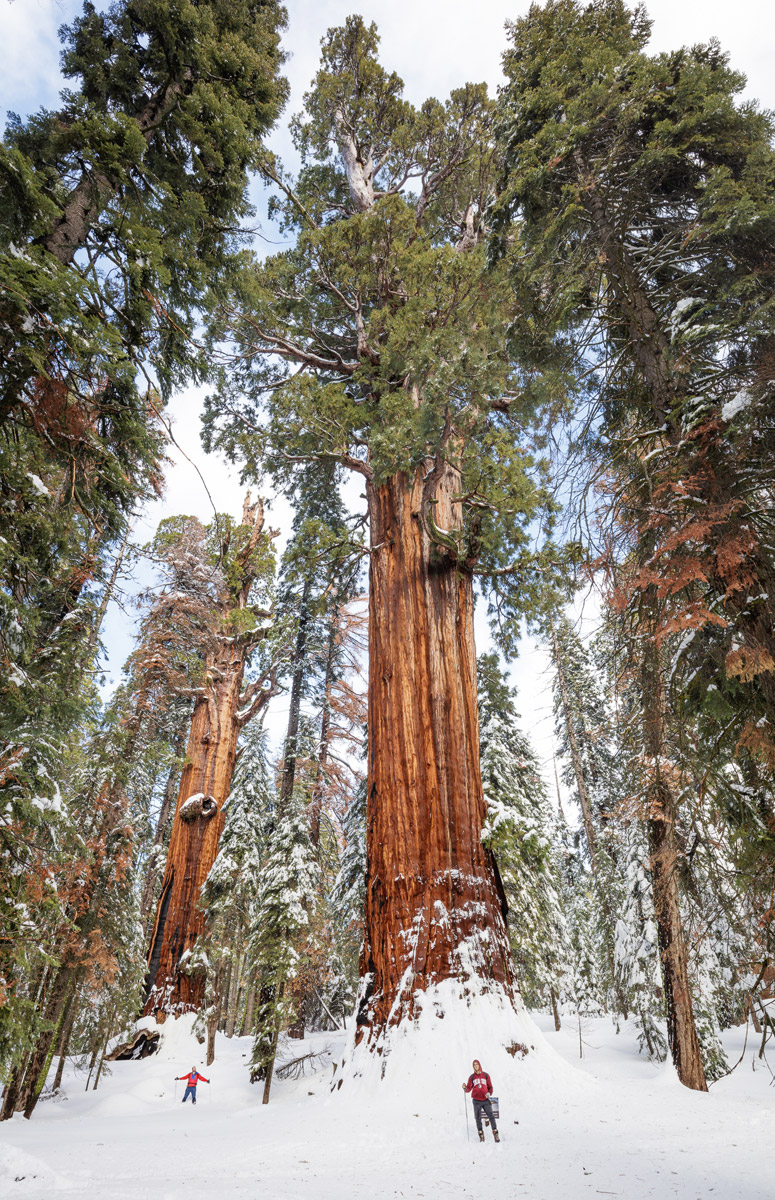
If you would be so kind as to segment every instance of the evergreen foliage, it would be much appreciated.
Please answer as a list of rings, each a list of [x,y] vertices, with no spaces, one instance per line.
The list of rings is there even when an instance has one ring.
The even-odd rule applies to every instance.
[[[512,25],[499,123],[504,165],[493,215],[492,256],[510,253],[506,243],[515,220],[523,250],[510,272],[526,317],[511,330],[519,357],[537,368],[584,371],[595,408],[583,447],[591,463],[604,462],[619,481],[605,510],[607,561],[634,556],[617,580],[617,604],[632,606],[634,621],[642,624],[646,600],[673,690],[704,715],[708,740],[722,737],[728,756],[767,758],[773,688],[772,535],[759,498],[772,495],[773,240],[775,236],[775,159],[772,116],[737,98],[745,83],[716,42],[652,56],[644,53],[651,27],[643,9],[605,0],[583,6],[572,0],[555,0]],[[750,809],[744,817],[745,831],[766,849],[768,836]]]
[[[624,874],[624,897],[615,932],[615,968],[617,989],[635,1020],[641,1051],[646,1050],[649,1057],[661,1061],[667,1056],[667,1045],[661,1026],[663,1007],[660,997],[661,984],[657,932],[653,911],[649,858],[645,832],[640,822],[632,820],[625,828],[622,840],[622,863]]]
[[[257,724],[245,730],[227,808],[226,820],[217,857],[202,890],[201,902],[207,913],[206,933],[197,944],[195,956],[207,972],[206,1009],[207,1027],[213,1031],[224,1016],[228,1036],[233,1034],[249,989],[256,987],[256,964],[249,953],[248,944],[259,916],[259,899],[267,858],[267,839],[271,813],[275,800],[266,753],[266,734]]]
[[[379,63],[377,29],[353,16],[324,38],[320,68],[291,131],[303,165],[296,181],[276,169],[273,211],[294,246],[253,265],[242,275],[240,304],[224,312],[224,324],[235,345],[209,406],[206,444],[220,447],[254,475],[268,468],[284,486],[290,470],[313,461],[360,474],[377,484],[401,472],[409,476],[429,458],[461,468],[465,528],[454,535],[434,527],[431,511],[425,515],[434,542],[464,566],[505,581],[518,558],[521,584],[502,601],[516,608],[535,590],[534,558],[527,527],[535,514],[551,507],[528,431],[534,412],[553,392],[522,377],[505,350],[506,332],[514,311],[506,268],[487,271],[484,255],[485,213],[497,162],[490,136],[493,106],[483,85],[466,84],[442,103],[430,98],[417,110],[402,98],[403,82]]]
[[[269,839],[267,860],[263,870],[251,943],[251,953],[260,982],[256,1033],[251,1061],[251,1079],[270,1079],[280,1030],[290,1024],[294,1011],[294,983],[298,973],[304,967],[297,947],[301,936],[308,928],[317,903],[319,872],[310,836],[308,801],[302,786],[297,784],[285,809],[276,811]]]
[[[247,173],[285,95],[277,37],[284,11],[269,0],[175,0],[116,0],[105,13],[86,2],[82,15],[62,31],[64,73],[73,83],[56,111],[41,111],[25,123],[13,118],[0,149],[0,514],[6,534],[0,547],[0,687],[4,701],[0,729],[0,785],[15,811],[10,823],[22,841],[36,821],[31,806],[77,718],[79,674],[93,666],[94,596],[88,586],[102,579],[111,548],[122,537],[134,506],[160,489],[164,430],[159,408],[173,387],[203,374],[205,365],[192,335],[212,296],[224,296],[244,237],[237,227],[248,214]]]
[[[366,783],[363,779],[353,793],[342,824],[343,847],[331,899],[334,941],[341,967],[335,974],[341,1013],[345,1015],[354,1002],[358,975],[358,958],[363,940],[363,916],[366,875],[366,822],[367,790]]]

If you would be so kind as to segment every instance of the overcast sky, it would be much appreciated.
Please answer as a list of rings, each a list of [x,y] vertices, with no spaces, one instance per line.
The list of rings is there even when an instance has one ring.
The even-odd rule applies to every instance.
[[[340,24],[353,10],[376,22],[382,35],[381,58],[386,67],[396,70],[405,81],[407,99],[417,104],[430,95],[442,97],[466,81],[486,81],[494,90],[502,80],[500,58],[506,43],[504,24],[528,10],[527,0],[509,3],[499,0],[375,0],[358,4],[336,0],[291,0],[287,5],[289,24],[283,40],[289,56],[286,69],[292,92],[286,116],[300,109],[301,98],[316,70],[320,40],[329,26]],[[760,0],[652,0],[646,6],[654,22],[651,48],[658,51],[717,38],[730,54],[732,66],[748,75],[747,97],[757,99],[766,107],[775,109],[775,22],[771,3]],[[0,44],[4,48],[0,85],[0,121],[10,110],[25,115],[41,106],[54,106],[60,88],[58,27],[82,9],[79,0],[0,0]],[[171,406],[176,438],[189,457],[197,462],[219,510],[239,514],[242,492],[235,470],[203,455],[198,442],[199,397],[192,391],[179,396]],[[547,782],[554,785],[545,656],[527,643],[512,675],[520,690],[519,705],[546,768]],[[176,451],[164,500],[145,513],[137,536],[145,541],[165,513],[193,512],[206,522],[213,515],[208,496],[195,469]],[[107,633],[119,665],[131,648],[126,618],[115,616]],[[271,139],[272,148],[292,165],[292,152],[283,119]],[[288,506],[276,506],[272,521],[287,526]],[[285,707],[281,704],[273,715],[274,733],[282,728]],[[487,636],[482,613],[476,623],[480,649]],[[97,0],[98,9],[108,5]]]

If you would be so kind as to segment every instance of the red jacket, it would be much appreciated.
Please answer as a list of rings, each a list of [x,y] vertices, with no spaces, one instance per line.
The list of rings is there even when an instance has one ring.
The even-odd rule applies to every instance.
[[[187,1083],[187,1087],[195,1088],[199,1080],[209,1083],[209,1080],[202,1075],[195,1071],[194,1071],[185,1076],[178,1077],[179,1081],[185,1079]]]
[[[492,1091],[492,1083],[489,1074],[482,1072],[471,1075],[465,1087],[466,1092],[472,1092],[472,1099],[479,1101],[485,1100]]]

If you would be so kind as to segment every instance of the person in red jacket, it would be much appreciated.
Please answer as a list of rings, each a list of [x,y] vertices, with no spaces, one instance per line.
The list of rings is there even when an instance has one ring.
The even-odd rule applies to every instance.
[[[184,1096],[182,1102],[186,1101],[191,1094],[192,1104],[196,1105],[196,1091],[197,1085],[200,1080],[209,1083],[210,1081],[202,1075],[192,1066],[191,1071],[186,1075],[180,1077],[176,1077],[176,1081],[186,1080],[187,1084]]]
[[[479,1060],[473,1060],[473,1072],[466,1083],[462,1085],[465,1092],[472,1094],[474,1113],[480,1141],[484,1142],[485,1138],[482,1126],[482,1113],[487,1117],[492,1128],[494,1140],[499,1143],[499,1135],[493,1113],[490,1098],[493,1091],[492,1083],[489,1075],[483,1071]]]

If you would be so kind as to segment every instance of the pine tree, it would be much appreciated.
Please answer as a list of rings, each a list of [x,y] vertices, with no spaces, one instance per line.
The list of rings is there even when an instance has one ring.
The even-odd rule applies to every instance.
[[[341,967],[336,974],[337,997],[330,1006],[333,1012],[344,1015],[351,1011],[357,985],[358,960],[364,937],[364,906],[366,882],[366,825],[367,793],[365,779],[354,790],[342,824],[344,844],[331,897],[335,948]]]
[[[283,11],[267,2],[159,3],[155,0],[120,1],[101,13],[91,3],[63,34],[65,75],[74,83],[55,112],[42,111],[25,122],[12,118],[0,149],[0,512],[5,535],[0,543],[0,791],[4,813],[3,844],[18,867],[2,874],[2,924],[13,939],[0,947],[0,988],[18,994],[14,949],[21,914],[47,874],[53,848],[69,839],[59,768],[79,736],[82,712],[91,705],[103,592],[110,584],[112,556],[124,539],[133,508],[160,489],[164,434],[160,406],[175,386],[205,371],[191,335],[212,294],[224,296],[242,238],[235,228],[247,214],[247,170],[284,97],[277,37]]]
[[[508,241],[516,221],[523,251],[511,274],[528,318],[514,334],[525,362],[551,369],[592,366],[603,407],[598,439],[615,482],[608,517],[608,567],[616,576],[616,602],[627,618],[642,700],[641,738],[654,890],[672,1055],[683,1083],[702,1091],[706,1086],[692,1013],[678,892],[677,796],[668,749],[666,688],[673,637],[696,630],[713,643],[715,626],[733,635],[724,670],[734,678],[757,678],[758,700],[768,709],[773,686],[771,633],[759,613],[749,614],[744,598],[770,577],[768,537],[753,510],[743,473],[728,450],[727,423],[755,397],[768,430],[770,405],[766,399],[773,310],[771,278],[775,165],[771,117],[734,100],[743,85],[716,43],[650,57],[643,52],[651,27],[644,11],[606,0],[583,7],[574,0],[556,0],[512,25],[499,129],[505,159],[494,215],[493,257],[514,251]],[[756,458],[763,486],[770,487],[770,468]],[[745,649],[734,653],[735,630]]]
[[[285,96],[278,37],[285,13],[270,0],[181,0],[117,0],[103,13],[87,2],[81,16],[62,29],[64,75],[77,86],[63,93],[58,112],[41,111],[24,123],[12,120],[0,157],[3,220],[0,235],[6,252],[1,280],[4,375],[0,419],[36,429],[65,451],[87,447],[89,427],[124,421],[127,434],[148,421],[149,400],[138,387],[138,372],[152,360],[164,396],[192,372],[203,370],[190,335],[209,292],[224,295],[240,241],[239,222],[249,214],[247,174]]]
[[[250,933],[259,917],[258,902],[267,856],[265,845],[270,812],[275,799],[266,756],[266,735],[257,723],[247,727],[240,744],[218,854],[202,889],[201,903],[206,911],[205,931],[194,951],[192,967],[203,965],[206,971],[205,1012],[208,1035],[208,1064],[214,1059],[214,1032],[220,1026],[232,1037],[238,1020],[238,1009],[247,989],[256,987],[255,965],[247,951]]]
[[[269,837],[268,856],[263,870],[251,943],[251,955],[259,980],[259,999],[256,1017],[256,1033],[251,1061],[251,1080],[264,1080],[263,1103],[268,1103],[279,1032],[291,1023],[295,1010],[295,982],[304,965],[301,955],[317,902],[319,870],[310,836],[309,797],[302,780],[296,784],[289,800],[274,813],[274,824]],[[312,749],[312,739],[308,737],[308,748]]]
[[[38,903],[28,915],[28,926],[37,930],[33,953],[24,955],[20,964],[22,1002],[28,1000],[27,1018],[18,1029],[18,1001],[4,1020],[18,1035],[6,1049],[7,1079],[0,1119],[9,1119],[16,1110],[30,1117],[42,1092],[53,1055],[91,995],[108,1001],[107,1010],[115,1014],[122,1004],[136,1002],[137,990],[124,993],[123,1000],[110,995],[120,972],[122,984],[139,986],[141,966],[132,953],[137,941],[133,830],[131,820],[131,802],[127,782],[142,720],[138,706],[127,713],[121,699],[100,721],[95,707],[88,715],[91,719],[60,769],[67,784],[56,856],[51,854],[45,870],[56,903]]]
[[[655,921],[646,831],[640,821],[633,819],[625,826],[622,862],[625,878],[624,902],[616,927],[615,960],[616,978],[619,992],[627,998],[628,1007],[634,1016],[641,1050],[646,1049],[650,1058],[662,1061],[667,1055],[667,1045],[658,1023],[663,1019],[664,1008],[659,995],[661,988],[657,929]]]
[[[595,976],[596,1001],[604,1010],[612,1002],[625,1017],[627,1013],[626,995],[617,991],[614,966],[614,938],[620,886],[616,808],[623,798],[620,773],[614,757],[611,725],[601,689],[586,651],[566,615],[555,610],[547,616],[547,640],[554,670],[553,689],[556,741],[559,758],[564,762],[563,781],[581,812],[583,835],[580,839],[592,879],[583,879],[584,869],[580,863],[573,877],[579,890],[573,894],[573,908],[579,910],[579,937],[594,948],[595,967],[589,966],[586,976]]]
[[[296,748],[303,698],[312,699],[315,677],[321,673],[332,678],[335,673],[336,631],[340,611],[352,597],[354,580],[359,570],[358,544],[351,545],[344,507],[338,494],[336,473],[332,465],[313,464],[298,472],[292,491],[295,507],[291,538],[283,555],[278,583],[278,606],[295,626],[294,649],[289,666],[291,680],[288,727],[284,749],[280,804],[288,799],[293,788],[296,762]]]
[[[175,386],[205,374],[206,362],[191,336],[212,298],[225,296],[243,239],[237,228],[250,211],[247,198],[248,172],[285,95],[277,35],[285,14],[272,0],[131,0],[116,0],[105,13],[86,2],[82,15],[62,31],[64,73],[73,83],[56,111],[41,111],[24,123],[13,118],[0,148],[0,513],[6,536],[0,546],[0,684],[4,701],[0,740],[0,787],[15,808],[21,838],[34,819],[35,780],[50,769],[77,714],[76,681],[79,662],[89,671],[89,586],[100,581],[112,548],[123,536],[133,507],[160,489],[164,435],[161,406]]]

